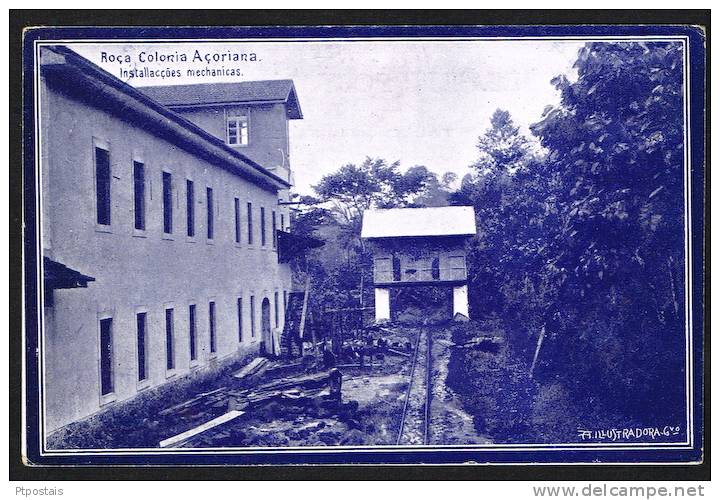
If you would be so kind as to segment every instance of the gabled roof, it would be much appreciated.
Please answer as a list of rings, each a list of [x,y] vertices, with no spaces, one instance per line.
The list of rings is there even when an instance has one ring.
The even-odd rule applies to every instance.
[[[220,83],[156,86],[136,87],[154,100],[168,107],[175,108],[216,105],[239,104],[282,103],[286,105],[286,111],[289,119],[302,119],[302,113],[292,80],[265,80],[228,83]]]
[[[443,236],[471,236],[476,234],[476,229],[474,208],[470,206],[449,206],[447,207],[410,208],[380,209],[374,209],[366,210],[363,216],[361,238],[369,238],[420,237]]]
[[[85,102],[118,116],[131,123],[139,123],[141,127],[232,173],[246,178],[260,187],[275,192],[279,189],[290,187],[290,183],[241,153],[200,127],[94,64],[65,46],[43,46],[40,56],[40,66],[47,83],[63,90],[67,95],[80,98]]]

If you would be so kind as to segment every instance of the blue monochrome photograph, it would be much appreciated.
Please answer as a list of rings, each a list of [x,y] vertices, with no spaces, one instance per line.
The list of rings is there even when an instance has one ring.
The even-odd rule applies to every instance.
[[[266,28],[40,28],[27,30],[24,42],[26,312],[24,328],[23,454],[28,465],[494,464],[697,463],[703,462],[703,296],[705,35],[701,27],[659,26]]]

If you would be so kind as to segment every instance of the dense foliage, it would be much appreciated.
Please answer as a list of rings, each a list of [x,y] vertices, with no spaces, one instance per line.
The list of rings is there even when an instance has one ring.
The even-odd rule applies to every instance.
[[[477,174],[466,181],[454,201],[471,201],[476,207],[482,235],[472,257],[474,287],[473,306],[479,313],[499,312],[512,323],[516,346],[532,359],[540,335],[546,334],[538,355],[537,377],[562,381],[577,397],[649,423],[680,422],[683,411],[684,332],[683,327],[683,127],[681,50],[679,44],[591,43],[579,51],[576,82],[560,76],[552,81],[561,92],[561,105],[546,110],[541,120],[530,128],[545,150],[541,158],[533,158],[504,113],[497,113],[492,128],[480,142],[481,159],[506,157],[514,163],[483,161],[476,164]]]
[[[478,156],[458,190],[451,194],[452,174],[440,179],[423,167],[414,167],[401,174],[397,164],[369,158],[360,166],[346,165],[314,187],[318,195],[316,207],[301,216],[298,230],[313,231],[329,240],[328,252],[311,264],[314,284],[321,292],[316,305],[372,303],[370,261],[358,237],[362,212],[371,207],[471,204],[475,206],[479,233],[468,258],[472,315],[477,318],[502,318],[511,348],[530,367],[528,377],[568,392],[568,398],[587,410],[587,424],[603,421],[592,414],[625,415],[628,422],[643,422],[649,425],[679,424],[684,412],[684,356],[683,85],[681,45],[676,43],[602,43],[586,43],[576,61],[577,80],[560,76],[551,81],[562,95],[560,105],[547,108],[538,122],[531,126],[532,137],[524,137],[507,112],[499,109],[491,118],[490,128],[477,140]]]

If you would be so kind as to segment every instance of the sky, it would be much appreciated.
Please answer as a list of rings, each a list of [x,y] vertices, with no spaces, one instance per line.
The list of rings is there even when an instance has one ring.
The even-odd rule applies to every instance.
[[[399,159],[402,170],[415,165],[423,165],[438,175],[450,170],[462,177],[477,156],[476,140],[489,126],[490,115],[498,108],[508,110],[516,123],[527,134],[529,125],[539,120],[545,107],[558,104],[560,96],[549,81],[561,73],[574,80],[573,64],[581,44],[575,41],[504,40],[436,41],[395,41],[280,41],[150,44],[107,44],[89,43],[68,45],[75,51],[133,86],[243,81],[265,79],[290,79],[294,81],[304,118],[290,121],[290,160],[299,194],[311,194],[311,187],[326,175],[349,163],[361,163],[366,156],[385,158],[389,163]],[[120,71],[132,68],[179,71],[182,76],[163,78],[129,78]],[[209,68],[237,71],[240,75],[188,77],[185,70]],[[227,54],[246,54],[247,61],[229,62]],[[162,61],[149,61],[157,53]],[[192,61],[196,51],[201,60]],[[184,53],[188,62],[178,61]]]

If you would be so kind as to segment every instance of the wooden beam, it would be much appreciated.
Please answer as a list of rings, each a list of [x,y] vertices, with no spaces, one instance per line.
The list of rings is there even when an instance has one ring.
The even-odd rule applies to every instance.
[[[257,357],[252,360],[252,361],[237,372],[233,374],[233,377],[240,379],[244,378],[255,373],[263,367],[268,362],[267,358]]]
[[[159,445],[161,448],[165,448],[177,445],[201,433],[228,422],[244,414],[244,411],[232,410],[218,417],[180,434],[166,439],[160,442]]]

